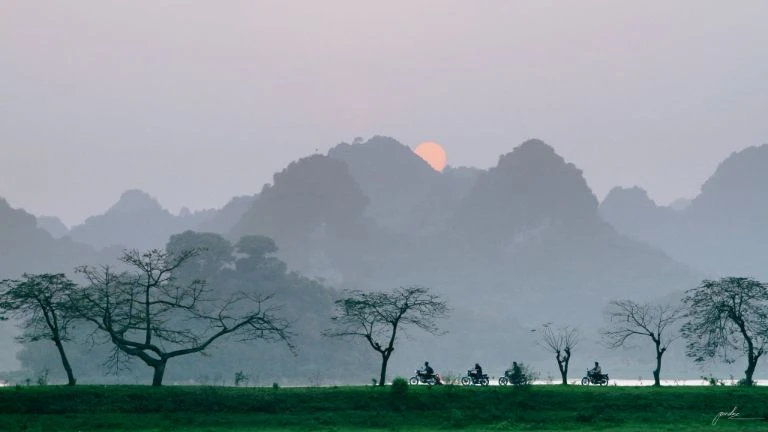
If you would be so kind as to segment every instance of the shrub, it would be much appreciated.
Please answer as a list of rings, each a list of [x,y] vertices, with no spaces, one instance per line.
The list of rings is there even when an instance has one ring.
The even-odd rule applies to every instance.
[[[46,386],[48,383],[48,379],[49,371],[46,367],[40,374],[37,378],[37,384],[40,386]]]
[[[405,397],[408,391],[408,383],[406,379],[401,377],[396,377],[393,381],[391,387],[391,392],[392,396],[396,398],[400,398]]]
[[[721,385],[721,386],[726,384],[721,380],[715,377],[710,373],[709,377],[705,376],[701,376],[701,379],[709,384],[709,385],[714,386]]]
[[[249,376],[246,374],[241,370],[241,371],[235,373],[234,379],[234,383],[236,387],[238,387],[242,384],[247,387],[249,380]]]
[[[521,362],[518,364],[523,375],[526,379],[525,385],[531,385],[535,381],[539,379],[541,375],[539,371],[528,365]]]
[[[461,376],[452,371],[449,371],[443,375],[441,373],[441,378],[443,383],[446,385],[456,385],[460,383]]]

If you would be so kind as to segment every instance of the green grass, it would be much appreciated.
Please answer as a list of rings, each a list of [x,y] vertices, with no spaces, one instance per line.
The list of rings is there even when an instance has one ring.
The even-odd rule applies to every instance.
[[[73,388],[49,386],[0,388],[0,430],[60,431],[225,431],[316,430],[339,431],[483,430],[487,431],[528,430],[676,431],[699,430],[768,430],[768,421],[722,419],[713,427],[710,422],[719,411],[730,411],[735,405],[742,417],[768,417],[768,388],[710,387],[677,387],[655,388],[556,386],[467,388],[450,386],[428,388],[423,386],[409,387],[405,396],[393,397],[389,388],[357,387],[322,388],[233,388],[211,387],[78,386]]]

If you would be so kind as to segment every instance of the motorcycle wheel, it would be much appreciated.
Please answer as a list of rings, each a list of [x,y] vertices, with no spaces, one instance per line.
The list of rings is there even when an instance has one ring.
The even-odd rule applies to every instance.
[[[461,384],[465,386],[471,384],[471,378],[467,377],[462,377],[461,380]]]
[[[489,379],[486,377],[484,377],[480,379],[479,383],[483,386],[488,386],[489,384]]]
[[[601,380],[599,384],[602,386],[604,386],[608,385],[608,377],[607,375],[602,379]]]
[[[499,385],[505,386],[508,385],[509,381],[507,377],[500,377],[499,380]]]
[[[416,377],[411,377],[409,380],[409,384],[412,385],[418,385],[419,383],[419,379]]]
[[[590,383],[589,378],[585,377],[581,380],[581,384],[584,385],[589,385]]]

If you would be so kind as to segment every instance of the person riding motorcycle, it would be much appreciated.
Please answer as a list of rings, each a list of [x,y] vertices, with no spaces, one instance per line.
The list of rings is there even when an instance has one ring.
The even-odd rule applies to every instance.
[[[425,361],[423,369],[418,371],[418,374],[421,375],[422,379],[426,380],[430,379],[434,379],[436,385],[443,385],[440,375],[434,372],[434,369],[430,366],[428,361]]]
[[[513,365],[511,370],[507,370],[506,374],[509,379],[511,383],[516,384],[522,382],[523,378],[523,374],[521,368],[516,361],[513,361]]]
[[[483,376],[483,372],[482,367],[478,364],[480,363],[476,363],[474,367],[470,372],[470,377],[475,381],[479,380]]]
[[[426,378],[430,378],[434,377],[434,370],[433,368],[429,366],[429,362],[425,360],[424,367],[422,373],[422,375]]]
[[[598,362],[596,361],[595,360],[595,364],[594,368],[593,368],[588,371],[588,375],[596,377],[600,377],[602,374],[601,368]]]

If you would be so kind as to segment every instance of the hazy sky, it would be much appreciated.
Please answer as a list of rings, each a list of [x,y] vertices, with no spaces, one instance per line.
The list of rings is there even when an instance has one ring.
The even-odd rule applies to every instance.
[[[145,189],[173,212],[185,205],[191,208],[219,207],[234,195],[255,193],[290,161],[359,136],[389,135],[412,147],[424,140],[435,140],[447,148],[449,164],[488,167],[527,138],[540,137],[584,171],[589,184],[601,199],[613,185],[643,185],[659,203],[696,195],[701,184],[730,152],[768,141],[768,1],[555,1],[309,1],[54,1],[0,0],[0,195],[33,213],[58,215],[69,225],[107,209],[128,187]]]

